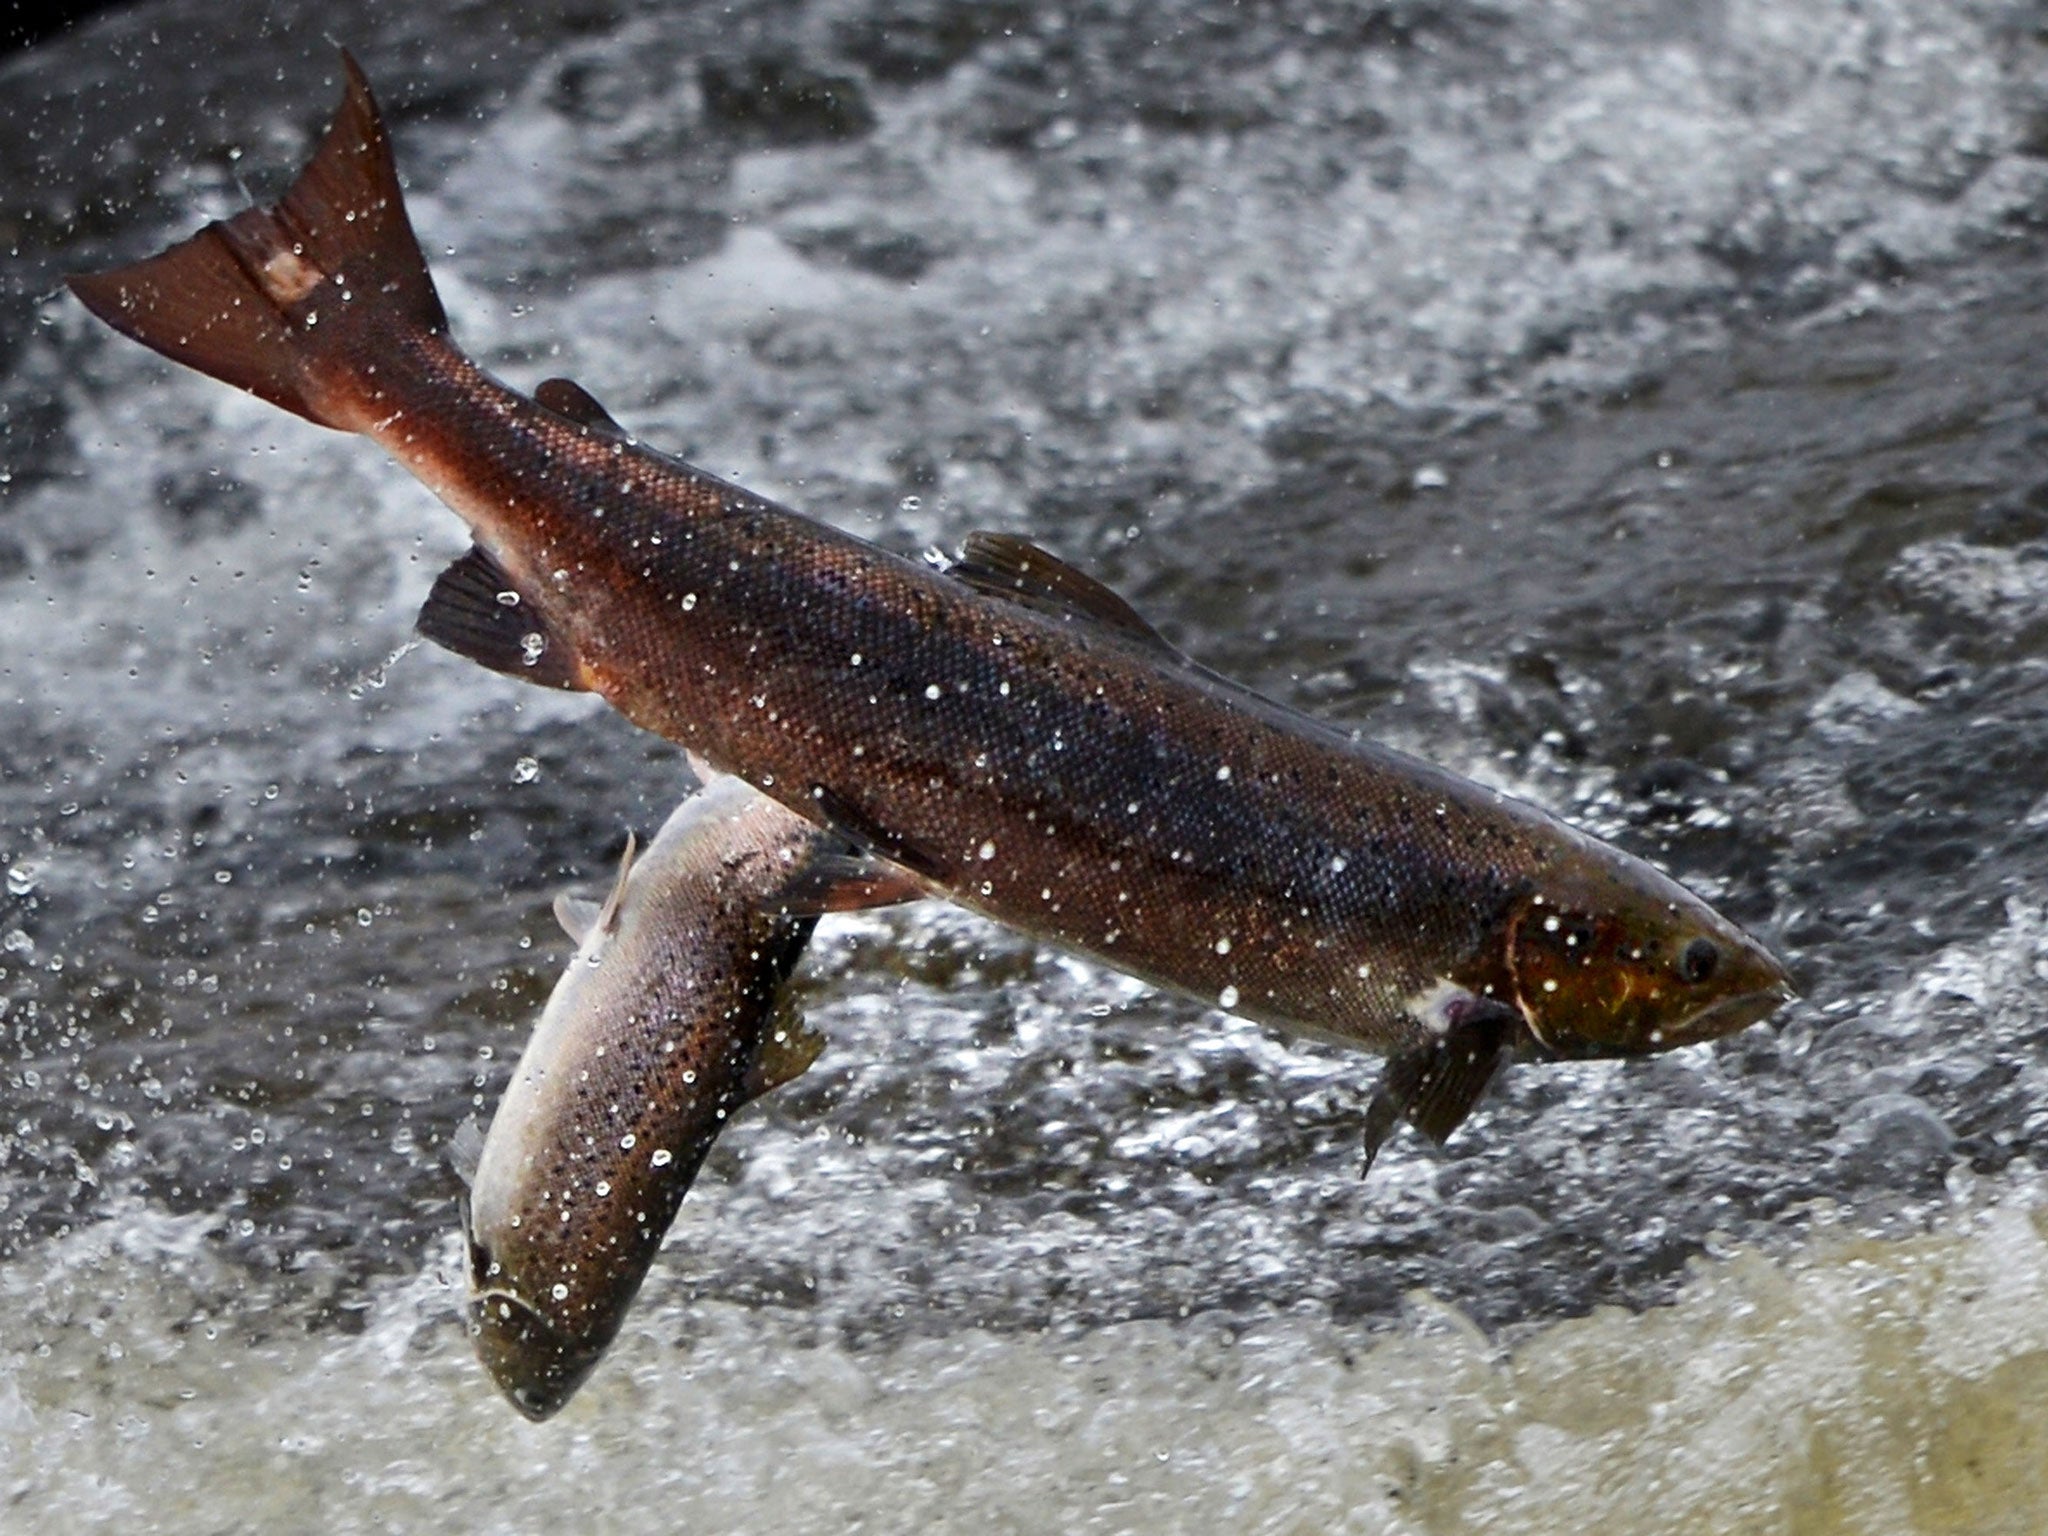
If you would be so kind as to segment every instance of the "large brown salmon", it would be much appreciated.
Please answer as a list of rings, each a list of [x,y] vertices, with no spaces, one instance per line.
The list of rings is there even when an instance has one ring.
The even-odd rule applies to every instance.
[[[1762,947],[1662,873],[1526,804],[1258,697],[1190,663],[1104,587],[1017,539],[977,535],[949,571],[913,564],[639,444],[574,384],[552,379],[527,398],[486,375],[456,347],[406,216],[386,134],[361,72],[345,57],[345,99],[315,157],[277,205],[247,210],[146,261],[71,283],[93,313],[152,348],[316,422],[374,438],[467,521],[476,545],[441,578],[420,617],[425,634],[490,667],[554,686],[594,690],[627,715],[968,907],[1240,1015],[1385,1051],[1393,1058],[1367,1117],[1370,1150],[1401,1115],[1439,1139],[1462,1120],[1505,1051],[1572,1057],[1635,1054],[1714,1037],[1766,1016],[1788,995],[1785,972]]]

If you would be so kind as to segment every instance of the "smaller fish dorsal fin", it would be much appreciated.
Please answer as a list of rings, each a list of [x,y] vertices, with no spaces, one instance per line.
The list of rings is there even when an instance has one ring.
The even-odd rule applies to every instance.
[[[632,435],[583,387],[566,378],[554,377],[544,381],[535,389],[533,397],[538,403],[559,415],[593,432],[625,442],[634,442]]]
[[[1044,614],[1096,624],[1183,665],[1186,659],[1120,596],[1092,577],[1018,535],[978,530],[965,538],[960,558],[946,573],[985,594],[1015,601]]]
[[[748,1100],[762,1096],[801,1075],[815,1063],[827,1044],[824,1035],[804,1023],[794,1002],[785,996],[776,1009],[763,1035],[761,1047],[742,1085],[743,1096]]]
[[[554,898],[553,909],[557,922],[572,941],[581,946],[595,933],[609,935],[616,926],[628,879],[638,854],[637,838],[629,830],[625,848],[614,884],[604,900],[599,902],[565,893]]]

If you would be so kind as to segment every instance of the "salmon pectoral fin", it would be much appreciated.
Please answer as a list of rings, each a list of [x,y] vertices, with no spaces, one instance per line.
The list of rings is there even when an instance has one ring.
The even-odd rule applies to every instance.
[[[406,214],[388,137],[362,71],[344,51],[344,99],[312,160],[277,205],[247,209],[146,260],[102,273],[70,277],[69,286],[90,311],[117,330],[165,355],[322,425],[360,431],[389,410],[381,403],[374,375],[378,353],[407,331],[445,332],[446,318]]]
[[[532,394],[535,401],[560,416],[590,431],[623,443],[633,443],[635,439],[586,389],[569,379],[554,376],[542,382]]]
[[[1490,1083],[1513,1035],[1519,1016],[1506,1005],[1468,993],[1458,993],[1442,1005],[1445,1027],[1425,1043],[1391,1055],[1366,1112],[1363,1174],[1368,1172],[1382,1144],[1400,1120],[1405,1120],[1434,1142],[1443,1143],[1470,1113]]]
[[[415,627],[422,636],[486,668],[539,685],[571,690],[585,689],[575,651],[552,628],[538,606],[487,552],[475,546],[441,572],[417,617]]]

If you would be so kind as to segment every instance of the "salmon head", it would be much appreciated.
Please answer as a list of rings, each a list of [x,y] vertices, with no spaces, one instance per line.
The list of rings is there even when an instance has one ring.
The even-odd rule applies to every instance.
[[[1768,950],[1689,891],[1632,858],[1621,868],[1613,850],[1596,847],[1597,857],[1567,857],[1565,869],[1517,902],[1506,927],[1503,959],[1513,1002],[1540,1052],[1555,1058],[1584,1058],[1639,1055],[1718,1038],[1764,1018],[1794,995],[1786,970]]]

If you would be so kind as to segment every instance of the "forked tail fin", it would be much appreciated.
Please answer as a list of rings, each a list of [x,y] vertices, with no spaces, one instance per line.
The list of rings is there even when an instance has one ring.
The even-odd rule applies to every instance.
[[[68,285],[89,310],[119,331],[172,359],[250,392],[321,425],[356,431],[370,418],[376,357],[397,332],[446,331],[446,319],[404,207],[389,141],[366,78],[344,50],[344,98],[314,157],[276,206],[251,208],[143,261],[99,274],[70,277]]]

